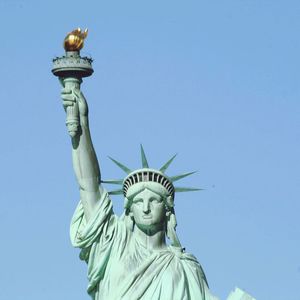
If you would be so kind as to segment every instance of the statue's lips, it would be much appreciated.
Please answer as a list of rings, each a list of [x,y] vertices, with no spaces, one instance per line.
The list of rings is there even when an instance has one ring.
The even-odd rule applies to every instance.
[[[143,215],[143,219],[151,219],[152,217],[152,215]]]

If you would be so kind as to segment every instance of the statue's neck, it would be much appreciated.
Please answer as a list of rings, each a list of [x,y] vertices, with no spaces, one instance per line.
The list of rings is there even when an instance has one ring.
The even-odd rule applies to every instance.
[[[140,228],[139,226],[135,225],[134,229],[133,234],[138,243],[149,250],[158,250],[166,247],[165,232],[165,230],[161,226],[155,229],[152,228],[147,230],[146,228]]]

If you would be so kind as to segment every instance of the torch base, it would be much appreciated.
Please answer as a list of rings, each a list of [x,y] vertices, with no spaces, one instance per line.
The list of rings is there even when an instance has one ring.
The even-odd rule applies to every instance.
[[[81,78],[91,76],[93,72],[92,63],[93,59],[86,57],[80,57],[78,54],[74,53],[67,53],[67,55],[53,59],[53,64],[52,73],[56,76],[63,78],[70,77],[76,77]]]

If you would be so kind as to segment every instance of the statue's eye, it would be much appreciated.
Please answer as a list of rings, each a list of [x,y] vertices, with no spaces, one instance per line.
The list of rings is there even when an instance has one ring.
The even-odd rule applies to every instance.
[[[163,202],[161,201],[163,200],[156,198],[151,198],[150,201],[151,202],[156,204],[157,203]]]
[[[134,201],[133,199],[133,204],[141,204],[143,201],[143,199],[135,199]]]

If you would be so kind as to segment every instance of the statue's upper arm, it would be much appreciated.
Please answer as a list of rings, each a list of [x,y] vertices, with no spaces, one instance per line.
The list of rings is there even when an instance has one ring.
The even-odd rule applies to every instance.
[[[101,192],[102,188],[100,187],[101,188],[96,191],[88,191],[80,189],[80,196],[81,202],[83,206],[85,215],[87,220],[90,219],[95,211],[96,211],[96,207],[101,197]]]

